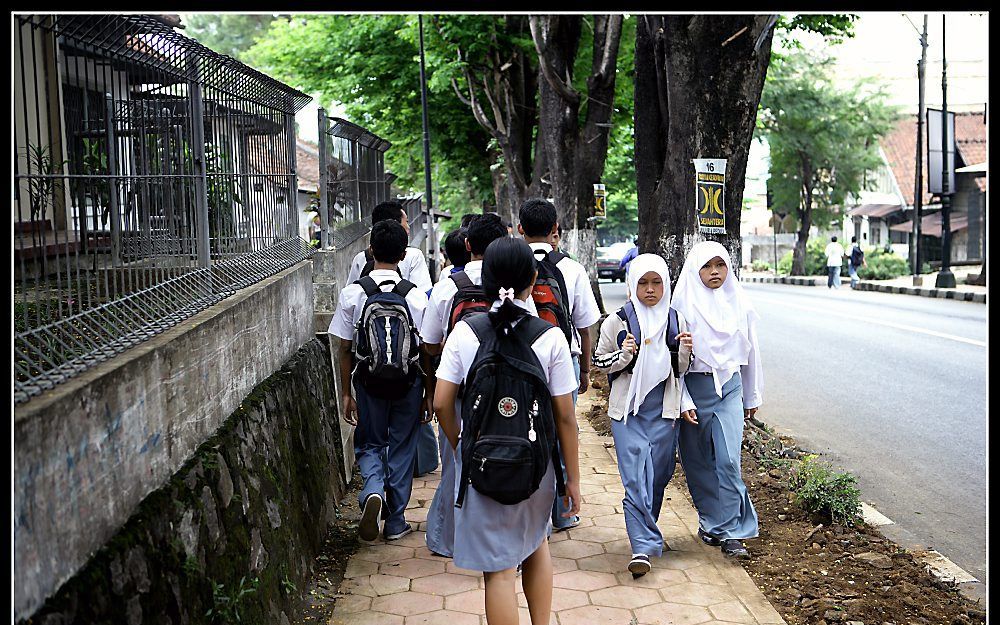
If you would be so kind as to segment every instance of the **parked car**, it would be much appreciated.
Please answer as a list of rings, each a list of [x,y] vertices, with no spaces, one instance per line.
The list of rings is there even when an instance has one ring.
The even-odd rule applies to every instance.
[[[624,282],[625,276],[625,270],[619,267],[620,262],[625,252],[621,252],[620,248],[608,247],[597,247],[597,266],[599,278],[609,278],[613,281],[620,280]]]

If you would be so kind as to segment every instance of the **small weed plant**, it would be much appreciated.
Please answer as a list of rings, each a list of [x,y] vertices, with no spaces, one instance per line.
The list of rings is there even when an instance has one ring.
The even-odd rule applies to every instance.
[[[245,597],[256,592],[260,580],[256,577],[248,583],[245,576],[240,579],[239,585],[230,592],[227,592],[224,585],[213,582],[213,599],[214,607],[205,614],[213,621],[228,624],[243,622],[240,612],[240,606]]]
[[[815,455],[810,455],[802,460],[792,475],[790,485],[795,494],[797,504],[808,512],[821,515],[836,523],[851,526],[858,524],[861,518],[860,492],[857,486],[857,478],[850,473],[833,471],[830,467],[817,461]]]

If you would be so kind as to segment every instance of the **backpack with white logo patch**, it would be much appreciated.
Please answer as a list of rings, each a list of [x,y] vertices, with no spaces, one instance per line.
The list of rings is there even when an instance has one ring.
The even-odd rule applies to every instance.
[[[525,314],[512,326],[506,323],[494,328],[490,313],[473,313],[463,320],[472,328],[480,343],[463,391],[462,404],[462,471],[456,506],[461,509],[469,483],[481,494],[511,506],[527,499],[538,489],[551,461],[559,466],[556,447],[557,437],[551,399],[545,375],[531,345],[553,326],[537,317]],[[556,472],[559,495],[565,493],[561,470]]]
[[[356,355],[357,359],[353,375],[371,396],[386,399],[400,399],[409,391],[419,371],[419,352],[416,329],[406,301],[406,294],[416,286],[406,280],[395,281],[389,280],[376,284],[373,278],[367,276],[354,282],[363,288],[367,296],[357,327]],[[380,288],[387,284],[394,284],[392,291],[384,292]]]

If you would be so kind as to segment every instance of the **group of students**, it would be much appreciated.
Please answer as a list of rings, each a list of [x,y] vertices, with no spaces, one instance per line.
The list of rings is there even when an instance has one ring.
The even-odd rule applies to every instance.
[[[434,554],[453,558],[456,567],[485,572],[487,621],[494,625],[518,622],[515,578],[520,570],[532,623],[549,622],[552,596],[552,567],[547,536],[579,524],[580,477],[575,406],[577,394],[587,390],[591,364],[606,372],[611,383],[609,413],[625,496],[623,504],[633,555],[627,569],[637,578],[650,570],[650,558],[661,556],[665,543],[656,523],[679,448],[699,521],[699,537],[730,556],[749,556],[740,540],[757,536],[757,516],[739,472],[743,419],[750,418],[760,405],[762,380],[754,326],[757,316],[733,275],[727,250],[715,242],[698,243],[688,256],[672,297],[666,262],[659,256],[641,253],[628,265],[629,302],[603,322],[596,350],[592,350],[589,328],[601,318],[585,267],[556,249],[559,232],[555,207],[544,199],[530,199],[520,207],[517,239],[495,214],[476,215],[444,240],[452,268],[427,292],[426,263],[410,261],[404,210],[392,201],[375,207],[369,252],[358,253],[329,330],[339,338],[343,415],[355,428],[355,450],[361,478],[359,538],[397,540],[413,531],[403,516],[411,492],[419,426],[438,418],[441,479],[426,519],[426,544]]]

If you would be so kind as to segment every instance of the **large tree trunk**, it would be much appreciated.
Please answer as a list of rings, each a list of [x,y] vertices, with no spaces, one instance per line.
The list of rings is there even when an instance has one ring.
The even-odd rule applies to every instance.
[[[769,61],[773,22],[769,16],[739,15],[688,15],[654,16],[638,16],[635,61],[635,134],[640,252],[660,253],[666,259],[675,284],[687,252],[697,241],[711,239],[726,245],[737,268],[741,263],[740,223],[746,166],[760,97]],[[727,232],[723,235],[697,233],[693,158],[726,158],[727,166],[724,205]]]
[[[623,19],[621,15],[594,16],[591,72],[587,79],[586,113],[581,125],[582,95],[573,88],[573,72],[583,25],[582,15],[531,16],[531,30],[539,58],[539,140],[544,144],[554,201],[563,230],[563,247],[587,268],[595,296],[603,310],[596,269],[596,223],[590,219],[594,198],[593,184],[600,182],[604,171],[614,99],[617,61]]]
[[[800,276],[805,275],[805,267],[806,247],[811,226],[811,209],[805,209],[805,210],[799,209],[799,226],[797,230],[797,237],[795,245],[793,249],[793,260],[791,270],[791,275],[796,275]]]

